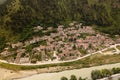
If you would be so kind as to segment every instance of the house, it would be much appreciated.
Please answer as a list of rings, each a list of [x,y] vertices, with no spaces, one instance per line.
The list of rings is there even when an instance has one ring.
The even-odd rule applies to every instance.
[[[15,44],[11,44],[12,48],[21,47],[23,46],[23,43],[21,42],[19,42]]]
[[[43,29],[41,26],[38,26],[33,28],[35,33],[36,32],[37,32]]]
[[[25,57],[27,58],[20,58],[20,62],[19,63],[21,64],[25,63],[29,63],[30,62],[29,57]]]

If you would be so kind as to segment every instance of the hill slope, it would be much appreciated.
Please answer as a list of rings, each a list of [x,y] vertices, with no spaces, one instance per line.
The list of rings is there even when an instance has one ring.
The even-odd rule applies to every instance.
[[[10,32],[10,34],[18,34],[24,31],[28,26],[32,27],[31,24],[37,25],[48,26],[55,26],[59,24],[67,24],[72,21],[78,21],[82,22],[86,24],[92,25],[94,24],[103,27],[98,27],[98,29],[104,32],[112,34],[120,34],[120,1],[118,0],[34,0],[34,3],[33,0],[7,0],[5,3],[0,6],[0,27],[2,31],[2,32],[7,30],[7,33]],[[0,34],[2,34],[1,32]]]
[[[0,4],[4,3],[6,0],[0,0]]]

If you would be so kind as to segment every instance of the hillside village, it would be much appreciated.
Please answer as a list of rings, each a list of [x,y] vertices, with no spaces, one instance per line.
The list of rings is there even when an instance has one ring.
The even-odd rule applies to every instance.
[[[47,61],[58,60],[58,61],[75,59],[79,57],[81,57],[87,54],[95,52],[103,49],[112,45],[116,43],[119,43],[120,40],[118,39],[115,41],[113,40],[107,35],[94,30],[92,27],[88,26],[82,26],[82,23],[78,23],[74,22],[69,24],[69,27],[64,27],[66,26],[61,25],[56,28],[53,29],[52,27],[46,28],[48,29],[43,29],[43,27],[39,26],[33,28],[33,29],[35,33],[41,33],[46,35],[37,35],[32,37],[34,38],[25,41],[23,42],[19,42],[12,44],[14,43],[7,43],[8,47],[5,48],[3,52],[0,53],[1,56],[9,62],[20,63],[35,63],[38,61]]]

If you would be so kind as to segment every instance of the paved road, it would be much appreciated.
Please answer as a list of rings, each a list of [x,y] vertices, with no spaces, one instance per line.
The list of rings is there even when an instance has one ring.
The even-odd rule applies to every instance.
[[[114,44],[116,45],[111,45],[111,46],[102,50],[89,54],[86,55],[82,57],[80,57],[76,59],[65,61],[49,61],[43,62],[39,62],[35,64],[30,63],[20,64],[8,62],[4,60],[0,60],[0,62],[5,63],[17,65],[32,66],[39,65],[51,64],[60,63],[71,62],[83,59],[84,58],[85,58],[98,53],[103,53],[101,52],[110,48],[115,48],[118,54],[119,52],[120,54],[120,50],[116,48],[116,46],[120,46],[120,44]]]

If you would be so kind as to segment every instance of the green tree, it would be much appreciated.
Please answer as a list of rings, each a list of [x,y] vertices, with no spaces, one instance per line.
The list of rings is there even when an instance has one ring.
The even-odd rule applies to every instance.
[[[75,75],[71,75],[71,76],[70,80],[77,80],[76,76]]]
[[[1,51],[5,48],[6,44],[6,39],[3,35],[1,38],[0,36],[0,51]]]
[[[92,79],[94,80],[102,78],[101,72],[98,70],[93,70],[91,74]]]
[[[77,49],[76,45],[74,44],[72,48],[75,50]]]
[[[115,74],[120,73],[120,68],[113,68],[112,70],[113,74]]]
[[[108,77],[112,75],[112,74],[111,70],[106,69],[102,69],[101,72],[102,77]]]
[[[79,76],[79,80],[87,80],[85,79],[84,79],[80,77]]]
[[[68,80],[66,77],[62,77],[61,80]]]

